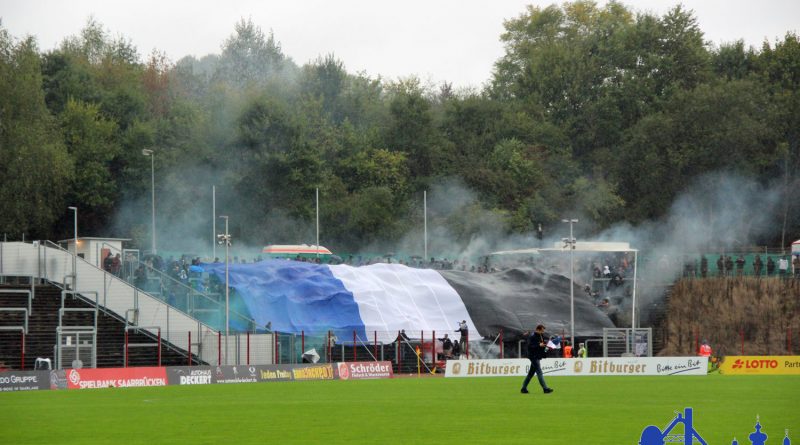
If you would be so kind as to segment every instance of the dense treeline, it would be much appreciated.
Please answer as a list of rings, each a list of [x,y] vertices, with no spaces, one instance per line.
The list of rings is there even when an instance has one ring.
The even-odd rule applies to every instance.
[[[33,238],[66,238],[72,233],[68,205],[79,206],[81,234],[131,237],[144,248],[149,247],[150,160],[141,149],[153,149],[160,240],[205,239],[210,231],[211,185],[217,185],[218,213],[230,214],[235,236],[255,244],[313,242],[314,190],[320,188],[325,245],[351,251],[366,246],[394,246],[420,224],[422,191],[440,184],[461,184],[475,193],[479,200],[453,203],[462,206],[431,217],[458,240],[468,240],[489,223],[510,234],[531,232],[539,222],[546,227],[568,215],[579,215],[597,231],[623,219],[636,224],[661,217],[689,183],[708,172],[731,171],[764,184],[780,183],[786,204],[774,220],[784,222],[791,240],[800,235],[800,213],[789,198],[798,181],[800,113],[800,39],[793,33],[755,49],[736,42],[715,47],[706,44],[694,16],[678,6],[661,17],[635,13],[618,3],[573,2],[544,8],[532,7],[505,23],[505,52],[482,91],[457,91],[449,84],[430,87],[413,78],[391,81],[347,72],[343,62],[330,55],[299,67],[283,50],[276,38],[248,20],[239,21],[218,54],[172,62],[157,50],[143,58],[130,41],[111,35],[95,20],[55,49],[41,53],[34,38],[16,38],[0,27],[0,232]],[[765,243],[780,241],[780,222],[778,230]]]

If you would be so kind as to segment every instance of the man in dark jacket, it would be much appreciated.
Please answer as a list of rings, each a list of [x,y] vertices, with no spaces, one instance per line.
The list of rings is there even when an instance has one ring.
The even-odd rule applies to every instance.
[[[545,326],[540,324],[536,327],[535,331],[528,336],[528,356],[531,363],[528,373],[523,383],[521,393],[528,394],[527,387],[535,372],[545,395],[554,391],[545,384],[541,367],[540,360],[546,357],[546,348],[547,342],[544,336]]]

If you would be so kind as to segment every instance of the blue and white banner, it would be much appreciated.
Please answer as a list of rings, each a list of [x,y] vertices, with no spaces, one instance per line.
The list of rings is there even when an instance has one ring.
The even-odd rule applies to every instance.
[[[229,265],[229,283],[235,294],[232,304],[255,320],[259,329],[269,324],[275,332],[324,336],[330,329],[342,341],[351,341],[354,330],[361,341],[371,341],[376,331],[380,342],[395,341],[399,330],[405,330],[408,337],[417,339],[422,331],[436,331],[437,338],[449,334],[454,339],[460,339],[456,332],[459,322],[466,319],[470,338],[496,337],[501,328],[507,340],[540,323],[545,323],[553,331],[564,328],[569,312],[568,280],[558,276],[540,277],[533,271],[513,271],[490,274],[412,268],[397,264],[379,264],[357,267],[346,265],[326,265],[284,260],[269,260],[256,263]],[[603,327],[614,327],[608,317],[587,301],[577,298],[576,303],[576,331],[580,336],[601,332]],[[225,264],[202,264],[203,269],[224,284]]]

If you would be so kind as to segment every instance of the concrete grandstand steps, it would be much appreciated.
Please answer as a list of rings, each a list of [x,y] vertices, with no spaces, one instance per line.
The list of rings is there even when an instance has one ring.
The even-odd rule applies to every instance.
[[[54,358],[54,348],[57,342],[57,329],[61,304],[61,288],[49,285],[36,285],[25,343],[24,369],[32,369],[37,357]],[[125,365],[125,321],[100,309],[97,320],[97,367],[121,367]],[[23,367],[21,360],[21,336],[20,332],[0,331],[0,361],[8,367],[19,369]],[[156,366],[158,362],[157,347],[129,347],[128,366]],[[162,341],[161,365],[186,365],[188,361],[185,352]],[[63,322],[64,326],[93,326],[95,315],[91,312],[71,312],[64,314]],[[0,294],[0,307],[27,307],[27,295]],[[156,344],[156,337],[144,331],[129,331],[128,340],[130,344]],[[64,301],[65,308],[94,309],[94,304],[78,297],[67,295]],[[19,325],[19,315],[0,312],[0,326]],[[5,285],[0,288],[25,290],[24,286],[9,286]],[[195,357],[193,362],[198,363]]]

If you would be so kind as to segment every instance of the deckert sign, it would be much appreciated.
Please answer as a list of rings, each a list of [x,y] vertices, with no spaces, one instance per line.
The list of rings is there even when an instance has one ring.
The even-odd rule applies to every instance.
[[[11,391],[23,391],[32,390],[49,389],[50,385],[49,371],[9,371],[7,372],[0,372],[0,392]]]
[[[368,379],[393,378],[393,371],[391,362],[387,361],[382,361],[378,362],[343,362],[337,363],[337,370],[338,378],[342,380],[354,379]]]
[[[708,359],[703,357],[611,357],[605,358],[558,359],[545,359],[541,361],[543,373],[548,375],[563,376],[628,375],[706,375]],[[494,360],[451,360],[447,361],[445,377],[483,377],[526,376],[530,365],[529,359],[496,359]]]
[[[208,366],[189,367],[183,366],[181,367],[168,367],[167,370],[168,385],[188,385],[209,384],[213,383],[213,379],[212,368]]]
[[[70,369],[66,370],[67,382],[68,389],[79,389],[113,387],[132,387],[155,386],[167,386],[167,381],[166,368],[160,367],[135,367],[131,368],[81,369]]]
[[[800,356],[727,356],[722,358],[719,368],[720,374],[727,375],[800,375]]]

